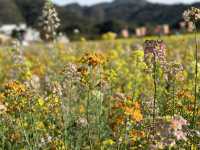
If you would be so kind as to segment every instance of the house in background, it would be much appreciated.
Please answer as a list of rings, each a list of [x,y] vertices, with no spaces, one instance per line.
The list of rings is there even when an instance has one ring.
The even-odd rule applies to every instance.
[[[121,32],[121,37],[124,38],[129,38],[129,33],[128,29],[122,29]]]
[[[14,30],[18,27],[14,24],[8,24],[6,25],[2,25],[0,28],[0,33],[5,35],[10,36],[12,35],[13,30]]]
[[[188,22],[187,25],[187,31],[189,32],[193,32],[194,30],[194,26],[193,22]]]
[[[169,35],[170,33],[170,26],[167,24],[163,24],[165,25],[160,25],[156,26],[155,31],[154,29],[154,34],[159,35]]]
[[[35,42],[40,41],[40,33],[36,30],[32,28],[27,27],[27,25],[23,23],[22,23],[18,25],[14,24],[6,24],[1,26],[0,28],[0,32],[1,34],[11,38],[18,39],[22,44],[26,45],[31,42]]]
[[[40,41],[40,35],[39,31],[36,30],[32,28],[27,28],[24,35],[24,40],[28,42],[36,42]]]
[[[6,24],[1,26],[0,29],[0,33],[4,34],[8,36],[11,36],[14,30],[26,30],[27,27],[26,24],[22,24],[24,23],[18,25],[14,24]]]
[[[147,28],[145,27],[138,27],[140,28],[136,28],[135,33],[137,37],[143,37],[147,35]]]
[[[183,21],[179,23],[180,29],[182,32],[189,32],[190,33],[194,31],[194,26],[193,22],[187,22]]]

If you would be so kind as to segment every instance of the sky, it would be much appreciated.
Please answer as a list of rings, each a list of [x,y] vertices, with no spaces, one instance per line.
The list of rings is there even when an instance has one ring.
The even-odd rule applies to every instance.
[[[67,4],[77,2],[82,5],[90,5],[102,2],[110,2],[113,0],[52,0],[55,2],[61,5],[63,4]],[[149,0],[147,1],[156,2],[168,4],[179,3],[181,2],[184,3],[190,3],[200,1],[198,0]]]

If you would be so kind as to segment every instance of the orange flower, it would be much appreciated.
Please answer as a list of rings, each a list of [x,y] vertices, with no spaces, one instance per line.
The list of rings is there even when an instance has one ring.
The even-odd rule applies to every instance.
[[[141,109],[141,106],[139,102],[137,101],[135,102],[134,103],[134,108],[137,109]]]
[[[4,102],[5,97],[4,93],[0,93],[0,102]]]
[[[124,108],[124,106],[123,102],[117,102],[113,107],[112,109],[120,109]]]
[[[130,96],[125,97],[128,99],[126,100],[132,100],[132,97]]]
[[[80,67],[79,69],[78,67],[78,72],[83,76],[87,76],[88,74],[88,69],[84,67]]]
[[[85,111],[85,107],[82,105],[79,106],[79,111],[80,113],[84,113]]]
[[[25,92],[26,88],[25,85],[24,85],[17,81],[11,81],[5,85],[5,87],[7,90],[11,90],[13,92],[20,94],[24,92]]]
[[[133,117],[131,118],[137,122],[139,122],[143,120],[143,116],[140,110],[137,109],[135,110],[134,111],[131,117]]]
[[[105,59],[102,54],[94,53],[95,54],[86,53],[85,56],[84,55],[81,59],[81,62],[84,63],[88,64],[89,66],[96,67],[98,65],[100,65],[104,63],[105,61]]]
[[[10,134],[10,139],[15,142],[19,142],[21,138],[21,133],[17,131],[14,132]]]
[[[181,90],[183,91],[180,91],[177,93],[177,97],[180,99],[186,99],[191,101],[192,102],[196,101],[195,100],[194,94],[193,96],[190,91],[185,90]]]
[[[118,126],[121,125],[125,124],[124,123],[124,119],[125,119],[123,115],[118,115],[114,121],[114,122],[111,123],[110,126],[113,131],[116,131]]]
[[[116,123],[117,125],[122,124],[123,124],[124,120],[124,117],[120,115],[120,117],[119,115],[116,119]]]
[[[129,115],[133,114],[134,110],[133,112],[133,108],[127,107],[124,108],[124,113],[127,115]]]
[[[142,131],[137,130],[133,129],[130,133],[130,137],[132,138],[136,138],[140,137],[141,138],[145,136],[145,133]]]

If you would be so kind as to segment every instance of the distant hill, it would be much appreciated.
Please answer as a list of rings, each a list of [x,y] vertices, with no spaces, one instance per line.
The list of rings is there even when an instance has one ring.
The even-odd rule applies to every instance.
[[[133,31],[135,27],[145,25],[152,27],[158,24],[163,24],[168,23],[171,27],[176,28],[178,23],[182,18],[182,12],[187,8],[191,6],[183,4],[168,5],[151,3],[144,0],[116,0],[109,3],[102,3],[91,6],[81,6],[75,3],[73,4],[62,6],[56,6],[60,17],[62,21],[62,25],[61,30],[69,35],[73,35],[73,29],[78,28],[82,34],[86,35],[92,38],[97,35],[108,31],[119,32],[121,28],[128,28]],[[24,21],[31,26],[37,27],[38,18],[41,13],[42,8],[44,1],[42,0],[0,0],[0,24],[9,23],[18,23]],[[200,8],[200,2],[192,5]]]
[[[148,2],[145,0],[116,0],[109,3],[102,3],[88,7],[82,7],[77,4],[73,4],[64,6],[63,13],[60,9],[61,18],[63,18],[63,30],[70,34],[72,31],[70,26],[76,27],[80,29],[84,32],[88,34],[88,32],[99,34],[109,31],[119,32],[121,28],[129,28],[132,32],[136,26],[141,26],[146,25],[150,27],[150,28],[158,24],[169,24],[173,28],[177,28],[179,23],[182,19],[182,14],[184,10],[191,6],[191,5],[182,4],[168,5],[152,3]],[[196,3],[192,5],[200,8],[200,3]]]
[[[23,16],[22,16],[20,11],[18,7],[16,5],[12,0],[0,0],[0,24],[9,23],[14,23],[23,22],[24,20]]]
[[[41,13],[42,7],[43,9],[44,0],[12,0],[16,5],[19,9],[21,14],[23,17],[27,24],[32,26],[37,24],[38,17]]]

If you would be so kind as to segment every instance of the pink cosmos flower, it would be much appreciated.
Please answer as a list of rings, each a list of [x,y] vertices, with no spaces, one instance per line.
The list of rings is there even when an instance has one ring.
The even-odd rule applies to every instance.
[[[177,140],[182,140],[186,141],[187,140],[186,133],[182,132],[184,131],[179,130],[174,132],[174,136],[175,136]]]
[[[175,130],[182,130],[182,127],[188,125],[187,120],[186,121],[183,117],[179,116],[176,116],[172,119],[171,124],[172,128]]]

